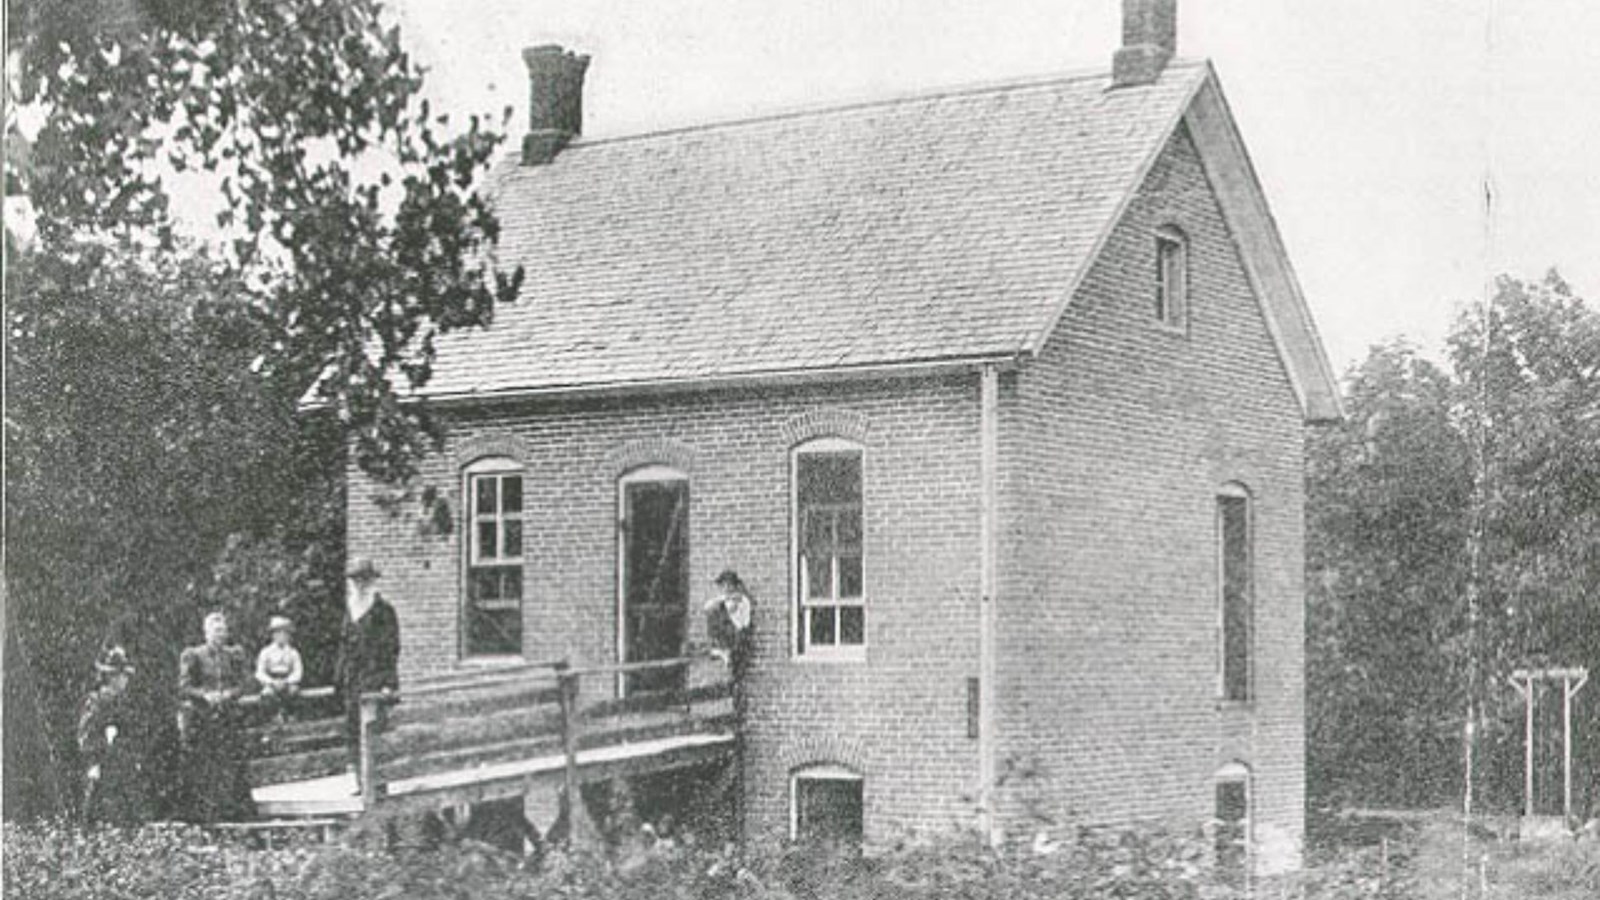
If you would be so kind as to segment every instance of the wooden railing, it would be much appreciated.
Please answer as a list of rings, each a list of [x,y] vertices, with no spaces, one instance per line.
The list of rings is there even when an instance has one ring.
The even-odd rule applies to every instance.
[[[481,671],[455,672],[414,682],[398,696],[374,692],[361,697],[358,761],[363,809],[371,810],[388,800],[394,787],[411,799],[437,793],[439,802],[471,802],[510,792],[517,776],[504,774],[527,760],[560,760],[559,770],[547,774],[566,787],[565,797],[577,796],[577,786],[584,778],[579,756],[586,751],[698,733],[733,733],[732,683],[722,662],[697,657],[573,669],[563,661],[533,662]],[[252,780],[259,785],[307,779],[342,772],[349,758],[343,737],[344,721],[339,717],[257,728],[258,758],[252,762]],[[682,672],[669,689],[631,692],[620,699],[614,692],[619,679],[632,673]]]

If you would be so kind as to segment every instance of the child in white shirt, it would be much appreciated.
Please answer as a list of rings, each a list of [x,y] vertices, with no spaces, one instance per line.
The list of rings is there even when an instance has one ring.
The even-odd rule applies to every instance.
[[[262,701],[270,709],[276,709],[278,718],[282,720],[289,704],[298,692],[303,675],[302,659],[297,649],[290,643],[293,625],[288,617],[279,615],[270,619],[271,642],[262,648],[258,655],[255,676],[262,689]]]

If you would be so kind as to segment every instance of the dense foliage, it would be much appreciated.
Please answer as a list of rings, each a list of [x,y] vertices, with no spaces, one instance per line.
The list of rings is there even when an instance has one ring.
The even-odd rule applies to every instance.
[[[153,750],[169,749],[176,653],[199,638],[199,612],[216,605],[235,611],[235,636],[253,652],[269,611],[295,614],[313,682],[327,677],[339,612],[344,456],[402,492],[434,435],[424,408],[400,398],[427,379],[437,334],[484,323],[521,277],[495,270],[493,246],[499,226],[479,189],[500,137],[475,118],[454,130],[420,98],[422,78],[376,0],[7,0],[6,195],[27,200],[37,221],[30,235],[6,219],[6,502],[5,809],[8,817],[70,809],[79,790],[71,736],[77,702],[92,681],[90,664],[103,641],[126,642],[140,670],[134,680]],[[171,187],[180,179],[218,200],[214,224],[174,216]],[[296,414],[308,391],[324,413]],[[158,752],[150,765],[159,780],[171,757]]]
[[[796,851],[741,860],[727,848],[700,847],[688,840],[578,854],[555,852],[538,861],[467,839],[438,846],[385,849],[357,838],[334,844],[277,841],[272,850],[230,835],[170,826],[152,826],[130,833],[41,824],[5,827],[3,847],[8,895],[39,900],[176,897],[360,900],[401,897],[421,900],[519,898],[699,898],[731,900],[940,900],[944,898],[1040,900],[1237,900],[1239,891],[1216,883],[1198,863],[1204,854],[1197,844],[1149,831],[1094,831],[1043,854],[1023,848],[997,854],[974,840],[955,837],[892,848],[866,859]],[[1462,895],[1460,830],[1441,820],[1385,827],[1382,835],[1346,835],[1317,847],[1305,871],[1254,885],[1255,897],[1326,900],[1452,900]],[[1473,841],[1468,895],[1489,900],[1578,900],[1600,894],[1600,842],[1524,845],[1489,838]]]
[[[1466,312],[1449,336],[1449,367],[1430,362],[1402,343],[1376,347],[1348,378],[1346,423],[1314,434],[1310,444],[1308,680],[1309,781],[1325,798],[1385,805],[1435,805],[1459,802],[1463,786],[1463,734],[1469,691],[1475,691],[1479,716],[1476,790],[1490,808],[1511,809],[1521,803],[1522,703],[1506,678],[1515,667],[1584,666],[1600,673],[1600,608],[1593,600],[1600,581],[1600,316],[1553,273],[1538,284],[1502,278],[1492,304]],[[1578,812],[1600,803],[1600,736],[1585,693],[1574,715]],[[1558,705],[1544,702],[1538,726],[1541,795],[1549,799],[1559,783]],[[1469,597],[1476,597],[1477,624],[1470,623]]]

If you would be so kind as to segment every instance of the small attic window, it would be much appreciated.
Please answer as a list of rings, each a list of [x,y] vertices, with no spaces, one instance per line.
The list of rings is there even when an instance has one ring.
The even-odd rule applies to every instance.
[[[1171,328],[1184,329],[1187,323],[1188,299],[1187,241],[1183,232],[1174,226],[1164,226],[1155,232],[1157,267],[1156,317],[1159,322]]]

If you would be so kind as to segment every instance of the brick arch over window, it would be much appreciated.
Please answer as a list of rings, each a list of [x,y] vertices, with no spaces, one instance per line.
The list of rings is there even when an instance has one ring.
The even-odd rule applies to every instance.
[[[478,460],[490,457],[503,457],[524,465],[528,462],[531,454],[526,440],[519,435],[508,432],[487,432],[475,435],[463,441],[455,450],[452,456],[455,470],[459,472]]]
[[[792,773],[811,767],[830,764],[842,766],[862,775],[866,775],[865,754],[862,745],[857,741],[830,735],[818,735],[800,738],[786,744],[779,752],[779,763],[783,770]]]
[[[821,409],[795,416],[783,423],[782,432],[787,446],[792,447],[806,441],[824,437],[841,437],[866,445],[870,430],[870,421],[866,415],[857,412],[837,409]]]
[[[652,438],[627,442],[614,448],[607,453],[602,463],[607,477],[619,477],[642,466],[658,464],[668,466],[690,476],[693,472],[696,454],[693,448],[683,442],[668,438]]]

